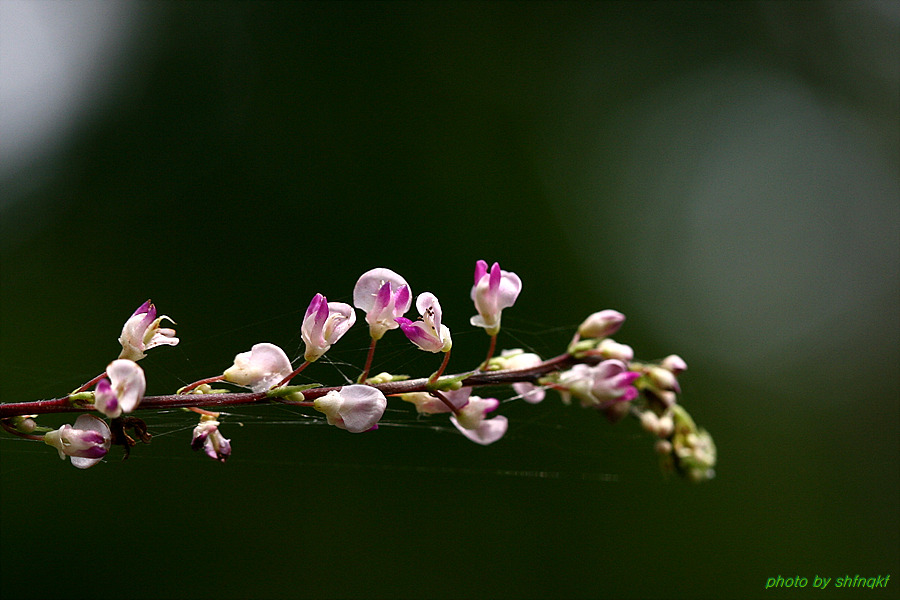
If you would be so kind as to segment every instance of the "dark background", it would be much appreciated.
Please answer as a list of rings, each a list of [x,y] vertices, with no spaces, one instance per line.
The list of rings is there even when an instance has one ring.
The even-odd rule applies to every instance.
[[[143,362],[151,394],[169,393],[184,383],[219,373],[254,343],[270,340],[298,356],[302,313],[315,292],[349,303],[357,276],[375,266],[390,267],[440,299],[455,341],[450,370],[464,371],[483,357],[488,338],[468,325],[474,261],[495,259],[525,282],[518,304],[503,315],[502,347],[526,346],[548,357],[561,351],[584,315],[614,307],[629,317],[618,337],[647,359],[678,353],[688,361],[682,403],[716,439],[720,457],[716,480],[699,487],[660,475],[649,439],[633,421],[612,426],[592,412],[562,405],[553,393],[542,405],[504,404],[511,430],[500,443],[479,448],[437,419],[422,424],[400,406],[376,433],[354,436],[277,408],[244,409],[223,422],[235,454],[224,466],[189,451],[191,419],[179,413],[146,416],[156,438],[123,463],[116,455],[84,472],[73,468],[44,445],[2,437],[2,597],[188,598],[404,597],[413,598],[599,598],[896,597],[900,566],[898,444],[898,263],[898,33],[900,14],[895,3],[218,3],[12,2],[0,1],[0,250],[0,399],[14,401],[60,396],[99,372],[118,353],[116,338],[126,317],[148,297],[178,323],[179,347],[156,349]],[[368,339],[358,326],[304,376],[333,385],[357,374]],[[389,333],[375,368],[426,375],[439,360]],[[892,575],[886,590],[834,590],[834,577]],[[807,589],[764,590],[767,577],[809,577]],[[833,578],[827,591],[812,590],[815,575]],[[61,416],[41,419],[54,427],[71,419]]]

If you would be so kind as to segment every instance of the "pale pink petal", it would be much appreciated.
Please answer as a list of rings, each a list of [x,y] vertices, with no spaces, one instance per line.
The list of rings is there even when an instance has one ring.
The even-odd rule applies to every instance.
[[[482,445],[487,445],[499,440],[505,435],[508,427],[508,421],[506,417],[501,415],[493,418],[484,420],[477,429],[467,429],[461,426],[455,416],[451,415],[451,421],[463,435],[472,441]]]
[[[224,372],[225,380],[240,386],[248,387],[257,392],[266,390],[279,383],[293,371],[289,358],[281,348],[273,344],[267,343],[254,344],[251,351],[236,355],[233,365]]]

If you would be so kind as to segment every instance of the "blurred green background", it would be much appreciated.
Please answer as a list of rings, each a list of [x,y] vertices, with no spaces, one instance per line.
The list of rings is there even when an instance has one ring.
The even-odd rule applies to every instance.
[[[0,4],[0,267],[0,400],[17,401],[59,396],[85,382],[115,357],[121,323],[148,297],[176,321],[181,345],[154,351],[143,362],[153,395],[220,372],[254,343],[270,340],[298,356],[302,314],[314,293],[349,302],[356,277],[373,266],[389,267],[440,298],[455,341],[450,370],[469,369],[485,354],[487,337],[469,326],[471,276],[476,259],[496,260],[523,278],[524,292],[505,316],[499,344],[558,354],[584,315],[613,307],[629,316],[618,338],[649,360],[677,352],[687,360],[682,403],[716,439],[720,458],[715,481],[698,487],[660,475],[650,440],[633,421],[611,426],[598,415],[548,398],[542,405],[504,404],[511,431],[493,447],[477,447],[435,418],[422,425],[401,406],[376,433],[354,436],[275,408],[244,409],[223,423],[235,455],[223,466],[189,450],[191,419],[180,414],[147,415],[154,442],[83,472],[70,467],[50,447],[2,436],[2,598],[604,598],[900,597],[900,476],[898,472],[900,288],[899,5],[890,2],[718,3],[204,3],[42,2],[3,0]],[[368,340],[359,326],[304,375],[333,385],[357,374]],[[391,333],[377,356],[380,368],[424,375],[437,361]],[[892,575],[883,590],[812,589],[813,576]],[[764,590],[767,577],[809,577],[806,589]]]

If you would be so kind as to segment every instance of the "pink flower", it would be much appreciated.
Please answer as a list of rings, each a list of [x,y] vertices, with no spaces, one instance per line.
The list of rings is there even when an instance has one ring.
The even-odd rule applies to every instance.
[[[111,444],[111,432],[106,422],[92,415],[85,414],[80,416],[76,419],[74,427],[66,424],[57,430],[49,432],[44,435],[44,442],[56,448],[62,460],[69,456],[73,465],[78,468],[85,469],[99,462],[101,458],[107,454]]]
[[[360,385],[348,385],[337,390],[333,390],[314,401],[314,408],[326,415],[328,423],[351,432],[356,433],[370,430],[376,427],[387,406],[387,400],[381,391],[370,386]]]
[[[301,329],[302,337],[306,345],[305,360],[309,362],[315,361],[330,349],[331,345],[337,342],[355,322],[356,316],[352,307],[344,303],[334,302],[328,303],[326,298],[321,294],[316,294],[312,300],[306,312]]]
[[[475,326],[484,328],[489,335],[495,335],[499,332],[502,309],[513,306],[522,288],[521,279],[514,273],[501,270],[497,262],[492,265],[490,272],[487,271],[487,263],[480,259],[476,264],[474,283],[470,295],[479,314],[470,318],[470,323]]]
[[[175,336],[175,330],[166,328],[160,328],[161,321],[165,319],[172,322],[170,318],[166,316],[157,317],[156,307],[148,300],[138,308],[135,312],[125,323],[119,341],[123,348],[119,358],[136,361],[146,357],[145,351],[161,345],[177,345],[179,341]]]
[[[126,359],[117,359],[108,365],[106,371],[107,378],[101,379],[96,385],[94,395],[94,407],[100,412],[111,418],[119,417],[122,413],[130,413],[137,407],[143,398],[146,387],[146,380],[142,369],[136,362]]]
[[[499,400],[492,398],[484,399],[471,395],[472,387],[464,387],[457,390],[440,392],[453,408],[452,408],[435,396],[426,392],[417,392],[402,394],[400,399],[415,404],[418,414],[437,414],[454,412],[450,418],[455,427],[469,439],[484,446],[502,438],[508,428],[508,419],[503,416],[497,416],[491,419],[485,419],[487,413],[494,411],[499,405]]]
[[[354,306],[366,312],[366,320],[370,327],[371,337],[376,340],[380,339],[388,329],[396,329],[398,325],[396,318],[401,317],[409,310],[412,298],[410,288],[405,279],[396,273],[386,268],[376,268],[367,272],[360,277],[354,288],[353,296]]]
[[[481,398],[477,396],[470,396],[471,388],[462,388],[452,393],[451,402],[455,404],[465,397],[467,401],[456,413],[450,416],[451,422],[463,435],[472,441],[482,445],[488,445],[502,438],[508,427],[508,421],[506,417],[501,415],[490,419],[485,418],[487,414],[497,409],[500,402],[494,398]]]
[[[558,384],[560,390],[563,394],[564,400],[568,402],[568,395],[571,394],[580,400],[582,405],[586,407],[592,406],[601,409],[606,408],[613,403],[633,400],[638,395],[638,391],[632,384],[641,374],[629,371],[625,363],[618,360],[610,359],[590,367],[583,364],[579,364],[560,374]]]
[[[194,428],[191,445],[192,449],[196,451],[202,448],[207,456],[213,459],[224,463],[231,454],[231,447],[230,440],[225,438],[221,433],[218,428],[220,424],[217,419],[218,413],[214,415],[201,415],[199,424]]]
[[[235,384],[249,388],[256,392],[265,391],[279,383],[293,371],[292,367],[289,359],[282,349],[274,344],[266,343],[254,344],[251,351],[236,355],[233,366],[224,372],[225,380]]]
[[[395,319],[409,340],[422,349],[434,353],[451,351],[452,342],[449,329],[441,323],[442,313],[440,305],[437,298],[429,292],[424,292],[417,297],[416,304],[417,309],[422,317],[419,321],[413,322],[408,319],[401,317]]]

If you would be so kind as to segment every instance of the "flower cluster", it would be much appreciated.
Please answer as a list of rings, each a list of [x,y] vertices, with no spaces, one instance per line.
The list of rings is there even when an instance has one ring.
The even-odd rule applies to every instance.
[[[388,268],[373,268],[358,278],[352,292],[353,305],[328,301],[323,293],[315,293],[298,325],[304,345],[303,355],[292,358],[278,345],[263,341],[236,355],[231,365],[216,375],[186,385],[173,396],[145,397],[147,382],[143,369],[137,364],[151,348],[180,343],[173,329],[161,327],[170,318],[160,315],[148,299],[126,321],[119,339],[122,349],[105,371],[65,397],[49,402],[0,405],[0,423],[8,432],[29,439],[41,439],[82,470],[102,460],[114,445],[124,445],[126,451],[136,443],[125,431],[133,429],[144,442],[151,438],[142,420],[130,414],[141,408],[184,408],[200,415],[189,445],[217,462],[224,462],[232,455],[232,443],[221,432],[224,413],[206,409],[232,404],[283,403],[320,412],[328,424],[355,434],[377,431],[391,396],[412,404],[422,419],[444,414],[464,438],[481,445],[496,443],[511,429],[508,417],[498,413],[500,399],[475,394],[476,388],[511,386],[515,398],[534,405],[545,400],[548,389],[557,391],[566,405],[575,400],[583,407],[599,411],[613,423],[630,414],[657,438],[656,447],[664,468],[695,480],[711,479],[716,459],[715,447],[708,433],[698,427],[677,400],[681,390],[677,377],[687,366],[676,354],[657,362],[637,362],[632,347],[614,340],[626,317],[613,309],[596,312],[582,322],[564,354],[548,360],[520,349],[507,349],[494,356],[503,311],[514,306],[523,288],[519,275],[479,259],[476,264],[470,296],[476,312],[468,323],[485,331],[490,338],[486,359],[473,370],[450,376],[444,376],[453,345],[451,331],[437,296],[427,291],[415,296],[416,321],[404,316],[413,306],[412,288],[405,278]],[[357,309],[363,312],[371,343],[357,383],[326,388],[317,383],[293,386],[292,379],[321,358],[355,325]],[[393,329],[399,329],[414,346],[426,352],[443,355],[440,365],[430,376],[416,379],[384,372],[369,378],[377,342]],[[74,407],[97,410],[107,420],[88,413],[54,431],[37,426],[34,413]],[[211,388],[216,381],[250,391]]]

